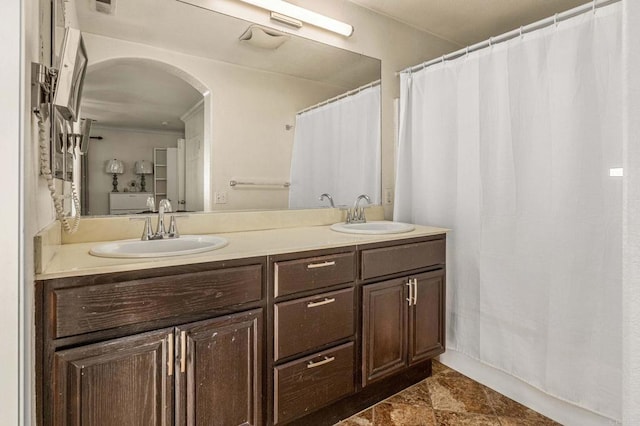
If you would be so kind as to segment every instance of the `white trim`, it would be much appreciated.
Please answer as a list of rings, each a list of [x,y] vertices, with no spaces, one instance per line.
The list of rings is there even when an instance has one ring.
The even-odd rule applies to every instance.
[[[200,100],[186,111],[180,118],[181,121],[185,122],[189,119],[196,113],[203,109],[204,102],[204,98]]]

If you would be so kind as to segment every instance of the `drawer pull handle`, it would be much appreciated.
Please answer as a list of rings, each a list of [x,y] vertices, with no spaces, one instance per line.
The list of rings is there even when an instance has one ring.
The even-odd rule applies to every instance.
[[[325,261],[325,262],[309,264],[307,265],[307,269],[324,268],[322,267],[334,266],[336,262],[334,261]]]
[[[316,302],[309,302],[307,305],[308,308],[311,308],[320,306],[328,304],[335,302],[336,299],[334,298],[325,298],[324,300]]]
[[[335,359],[335,357],[329,357],[325,356],[323,360],[314,363],[313,361],[309,361],[307,365],[307,368],[313,368],[317,367],[333,362]]]

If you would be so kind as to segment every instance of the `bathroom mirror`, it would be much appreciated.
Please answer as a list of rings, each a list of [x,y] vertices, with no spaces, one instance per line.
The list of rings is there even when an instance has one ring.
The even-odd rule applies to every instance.
[[[141,192],[140,180],[144,177],[146,191],[161,198],[170,197],[175,208],[191,211],[210,210],[259,210],[288,208],[296,113],[367,85],[380,79],[380,60],[279,31],[173,0],[144,0],[111,2],[111,7],[97,7],[96,1],[56,0],[56,17],[77,14],[89,58],[81,116],[94,120],[88,154],[84,159],[82,190],[86,214],[109,215],[113,176],[105,172],[105,162],[116,157],[125,163],[125,172],[117,176],[119,193]],[[361,153],[376,171],[379,191],[379,132],[377,128],[375,153]],[[135,161],[154,162],[154,174],[136,174]],[[175,169],[184,181],[178,183],[168,172]],[[328,206],[327,201],[319,201],[310,207]],[[375,193],[372,198],[379,201],[381,194]]]

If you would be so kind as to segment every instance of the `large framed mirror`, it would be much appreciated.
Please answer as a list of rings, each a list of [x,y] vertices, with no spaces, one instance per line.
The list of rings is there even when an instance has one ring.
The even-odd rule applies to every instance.
[[[129,214],[145,211],[147,195],[170,199],[176,211],[255,210],[329,207],[327,199],[319,200],[319,195],[330,192],[336,205],[351,204],[358,194],[367,193],[375,203],[380,203],[380,60],[172,0],[117,1],[111,10],[94,1],[56,0],[56,16],[77,15],[89,58],[80,116],[94,120],[88,152],[82,161],[81,182],[84,215]],[[114,158],[123,164],[122,170],[108,167]],[[61,18],[56,20],[55,33],[60,32]]]

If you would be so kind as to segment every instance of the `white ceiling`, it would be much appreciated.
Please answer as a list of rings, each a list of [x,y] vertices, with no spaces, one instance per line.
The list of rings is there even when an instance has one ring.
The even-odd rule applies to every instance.
[[[486,40],[490,37],[495,36],[573,8],[589,2],[589,0],[349,0],[359,5],[455,43],[462,47]]]
[[[82,117],[97,120],[97,125],[101,126],[150,130],[184,131],[184,124],[179,118],[202,99],[202,95],[185,81],[149,63],[133,63],[124,60],[107,63],[103,66],[88,72],[85,81],[82,103]]]

